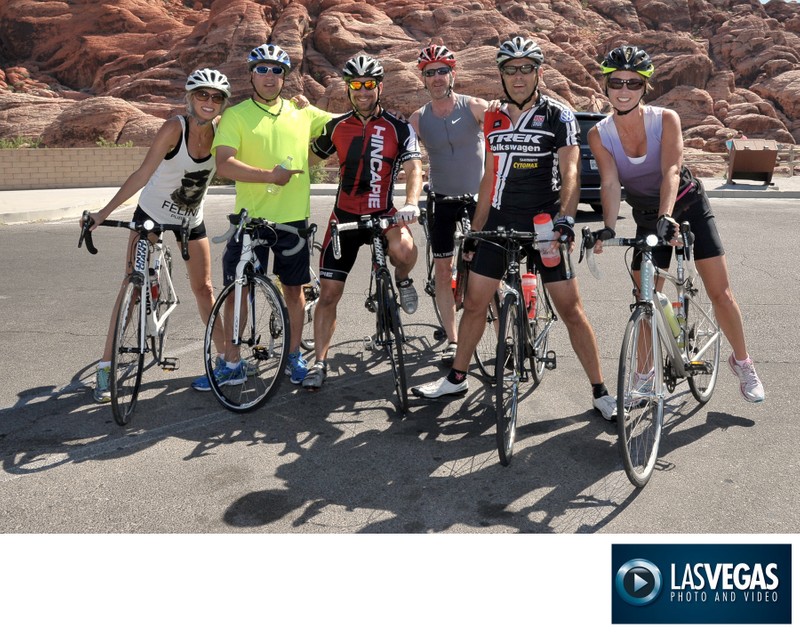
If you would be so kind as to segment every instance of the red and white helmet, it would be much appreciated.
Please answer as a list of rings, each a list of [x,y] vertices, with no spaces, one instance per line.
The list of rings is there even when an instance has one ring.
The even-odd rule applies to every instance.
[[[435,63],[443,63],[455,69],[456,61],[452,52],[443,45],[432,45],[423,49],[418,56],[417,65],[419,70],[423,70],[428,64]]]

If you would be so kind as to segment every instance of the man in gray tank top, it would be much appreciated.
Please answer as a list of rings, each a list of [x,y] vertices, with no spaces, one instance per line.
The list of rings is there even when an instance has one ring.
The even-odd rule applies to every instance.
[[[440,45],[431,45],[420,52],[418,63],[424,85],[432,100],[412,114],[409,121],[424,145],[429,156],[429,182],[431,190],[429,201],[435,209],[434,213],[428,208],[430,242],[434,259],[435,281],[435,298],[448,341],[441,360],[448,366],[452,364],[457,344],[457,334],[454,297],[451,287],[451,273],[453,262],[455,228],[463,207],[467,207],[471,219],[475,208],[475,200],[483,173],[484,150],[482,130],[483,120],[488,104],[484,99],[456,94],[453,90],[456,60],[451,51]],[[445,200],[468,196],[472,197],[468,200]]]

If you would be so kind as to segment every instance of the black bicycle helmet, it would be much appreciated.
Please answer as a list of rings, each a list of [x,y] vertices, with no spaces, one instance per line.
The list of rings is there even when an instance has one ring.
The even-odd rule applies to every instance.
[[[606,57],[601,64],[601,68],[604,75],[617,71],[623,70],[636,72],[646,78],[650,78],[654,72],[654,66],[650,57],[644,50],[632,45],[623,45],[612,50]]]

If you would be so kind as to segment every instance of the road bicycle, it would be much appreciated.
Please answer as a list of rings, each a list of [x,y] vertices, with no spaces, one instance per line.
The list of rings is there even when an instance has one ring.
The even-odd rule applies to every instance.
[[[229,215],[230,227],[224,235],[212,238],[213,243],[225,243],[232,237],[237,241],[242,239],[242,249],[234,280],[223,288],[216,300],[208,320],[204,341],[204,358],[206,374],[214,395],[225,408],[240,413],[255,410],[264,404],[274,392],[285,370],[289,351],[290,330],[288,312],[282,292],[261,267],[255,248],[275,245],[280,230],[298,236],[297,246],[283,250],[284,256],[292,256],[307,246],[307,240],[315,231],[316,225],[303,229],[258,218],[251,218],[247,210],[242,208],[241,214]],[[234,351],[239,366],[229,374],[219,378],[214,371],[217,359],[213,351],[212,334],[218,321],[229,323],[225,330]]]
[[[617,417],[618,443],[626,473],[632,484],[643,488],[650,479],[656,464],[662,431],[666,393],[673,393],[680,382],[687,379],[691,393],[699,403],[704,404],[711,398],[718,377],[721,341],[721,334],[703,283],[691,261],[692,236],[687,222],[680,225],[684,246],[676,249],[676,271],[674,275],[655,266],[653,259],[653,248],[669,244],[655,235],[633,238],[616,238],[603,240],[603,247],[622,246],[641,253],[642,259],[639,288],[634,284],[633,293],[635,298],[622,342],[618,372]],[[594,236],[585,226],[581,248],[581,259],[585,251],[590,270],[597,278],[601,277],[593,255]],[[675,289],[676,297],[673,303],[657,289],[659,279],[664,279]],[[634,279],[626,260],[630,276]]]
[[[455,227],[451,278],[456,310],[461,310],[466,293],[470,266],[463,256],[464,235],[471,230],[470,212],[474,209],[476,201],[474,195],[445,196],[434,193],[426,183],[423,190],[428,194],[425,209],[421,212],[419,221],[423,228],[426,240],[426,279],[424,287],[425,292],[431,297],[438,325],[434,332],[434,338],[439,341],[447,338],[442,317],[436,299],[435,266],[430,236],[436,217],[436,203],[455,203],[459,205],[458,216]],[[499,328],[499,299],[495,298],[487,308],[487,323],[482,336],[474,352],[474,357],[479,370],[490,382],[494,380],[495,370],[495,353],[497,345],[497,335]]]
[[[549,348],[549,334],[558,318],[553,308],[549,293],[542,281],[540,272],[525,254],[526,248],[538,249],[539,244],[550,244],[549,240],[537,241],[535,233],[499,227],[490,231],[472,231],[466,236],[492,243],[504,249],[506,261],[505,272],[498,291],[499,301],[499,329],[495,365],[495,385],[496,440],[500,462],[505,466],[510,464],[513,454],[520,396],[520,385],[531,381],[536,387],[542,381],[545,369],[556,369],[556,353]],[[535,306],[525,305],[520,267],[524,260],[527,265],[526,270],[537,275]],[[566,244],[559,244],[561,256],[565,258],[568,278],[574,277]]]
[[[124,427],[131,420],[140,389],[146,354],[151,353],[155,364],[167,372],[179,369],[179,359],[165,356],[167,328],[170,315],[180,302],[171,279],[172,257],[169,247],[163,243],[162,233],[167,230],[180,230],[182,259],[188,260],[188,223],[159,225],[148,219],[142,222],[134,221],[103,220],[99,225],[122,228],[139,233],[132,250],[132,270],[127,277],[127,282],[114,318],[115,322],[109,386],[113,416],[116,423]],[[94,223],[88,211],[84,211],[78,247],[84,244],[91,254],[97,254],[90,228]]]
[[[386,243],[384,232],[389,228],[400,224],[395,216],[372,217],[367,215],[354,222],[340,223],[331,219],[330,231],[333,254],[336,259],[341,258],[340,233],[352,230],[368,230],[371,235],[371,250],[372,270],[368,295],[364,305],[368,311],[375,314],[376,332],[367,339],[367,347],[383,349],[390,362],[395,390],[398,400],[398,411],[404,415],[408,410],[408,393],[403,344],[405,340],[397,294],[386,261]]]
[[[321,244],[312,238],[308,238],[308,242],[310,253],[310,281],[303,286],[303,291],[305,300],[303,326],[303,333],[301,339],[301,346],[307,351],[312,351],[315,349],[314,338],[314,328],[313,321],[316,305],[319,299],[321,291],[320,279],[315,265],[319,266],[319,261],[321,253]]]

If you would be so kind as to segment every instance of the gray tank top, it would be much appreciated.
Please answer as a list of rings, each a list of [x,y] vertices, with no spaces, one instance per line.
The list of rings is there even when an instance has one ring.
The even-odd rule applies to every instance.
[[[476,121],[468,105],[468,97],[456,94],[456,103],[450,115],[442,119],[433,114],[430,102],[422,107],[419,123],[419,135],[429,155],[430,171],[429,179],[434,192],[441,195],[454,196],[477,193],[483,172],[484,152],[482,129],[482,124]]]

